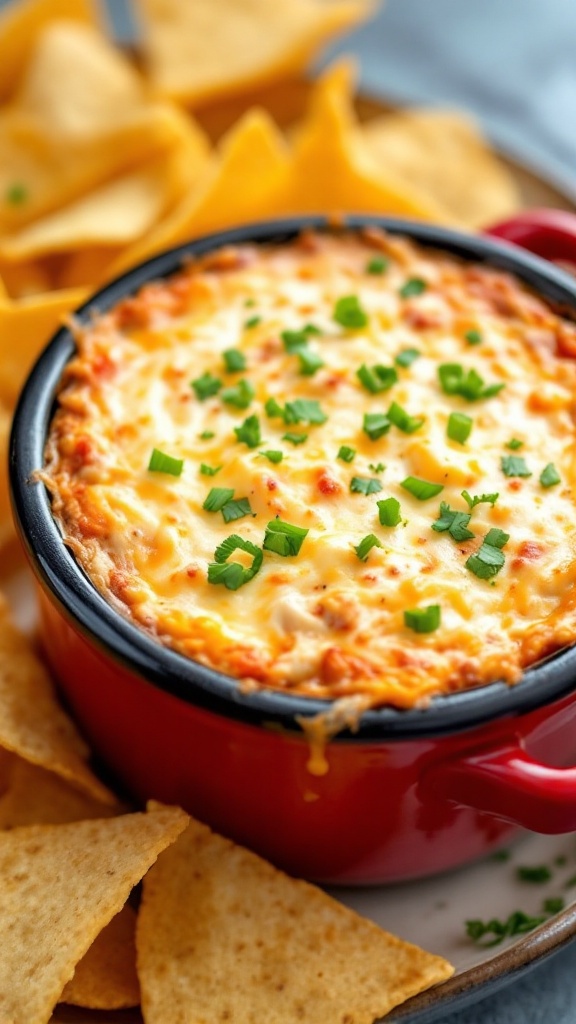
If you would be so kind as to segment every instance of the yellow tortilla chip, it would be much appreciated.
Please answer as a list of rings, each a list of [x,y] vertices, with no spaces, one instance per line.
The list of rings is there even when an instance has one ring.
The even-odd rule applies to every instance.
[[[119,808],[105,805],[66,783],[58,776],[12,755],[8,755],[11,763],[6,771],[7,780],[4,793],[0,798],[0,831],[33,824],[58,824],[113,816],[119,813]]]
[[[153,83],[162,94],[193,105],[224,95],[232,94],[283,78],[303,69],[319,47],[335,35],[355,26],[375,12],[375,5],[367,0],[333,0],[329,3],[318,0],[235,0],[194,0],[190,3],[179,0],[139,0],[138,9],[143,32],[142,43],[147,67]]]
[[[455,111],[416,109],[379,117],[362,127],[361,134],[375,162],[395,174],[409,185],[429,195],[446,209],[453,218],[472,228],[480,227],[510,215],[522,205],[519,190],[511,173],[489,149],[473,119]]]
[[[0,403],[0,551],[15,539],[16,535],[13,524],[9,495],[8,472],[8,451],[11,422],[11,413]]]
[[[450,976],[454,970],[448,962],[390,935],[310,885],[290,878],[252,853],[215,834],[194,820],[175,844],[163,854],[145,878],[137,928],[137,960],[146,1024],[164,1024],[168,1021],[261,1021],[270,1024],[290,1024],[303,1019],[309,1024],[370,1024],[407,998]]]
[[[13,299],[18,299],[53,291],[53,277],[49,268],[43,265],[42,261],[31,261],[16,265],[0,263],[0,273],[2,277],[6,295]],[[0,303],[5,296],[0,294]]]
[[[362,144],[352,104],[353,69],[348,62],[340,62],[330,68],[319,80],[312,94],[309,112],[296,138],[290,173],[286,186],[276,199],[277,214],[350,212],[398,215],[444,223],[454,223],[454,219],[443,206],[417,189],[406,184],[383,166],[375,167]]]
[[[55,260],[50,259],[58,290],[80,290],[82,294],[87,295],[87,290],[94,291],[99,282],[108,276],[108,269],[119,256],[119,250],[117,246],[92,246],[64,255],[58,261],[58,266],[54,267]]]
[[[66,985],[58,1001],[90,1009],[111,1010],[137,1006],[140,1002],[140,993],[136,967],[136,953],[135,942],[136,914],[128,904],[122,909],[99,934],[83,958],[76,967],[73,977]]]
[[[43,29],[53,21],[60,19],[70,19],[93,25],[97,23],[100,11],[92,0],[20,0],[3,6],[0,15],[0,102],[4,102],[12,93],[20,80],[22,70],[27,63],[38,36]]]
[[[144,82],[126,58],[94,30],[77,22],[54,22],[40,37],[20,90],[13,103],[0,114],[0,228],[5,232],[30,223],[38,217],[73,201],[90,190],[180,141],[182,114],[167,104],[150,102]],[[205,157],[207,145],[204,135],[190,121],[189,130],[193,136],[199,159]]]
[[[0,602],[0,746],[34,764],[53,772],[94,799],[114,806],[117,800],[92,772],[87,763],[89,751],[73,724],[57,702],[51,681],[45,668],[33,651],[26,637],[13,625],[6,600],[2,598]]]
[[[37,356],[53,334],[61,325],[66,315],[81,305],[88,294],[84,289],[68,289],[29,297],[13,302],[0,299],[0,399],[10,407],[14,405],[22,385]],[[2,416],[0,412],[0,428],[2,424]]]
[[[275,199],[287,172],[288,158],[283,138],[266,112],[255,110],[247,113],[233,130],[225,137],[198,185],[164,221],[140,243],[126,250],[110,270],[111,276],[163,249],[211,231],[271,216],[275,211]]]
[[[103,820],[60,825],[41,825],[0,833],[0,942],[3,952],[0,961],[0,1019],[13,1024],[44,1024],[79,962],[102,930],[124,906],[130,892],[162,850],[179,835],[189,818],[177,808],[157,808],[149,813],[129,815]]]

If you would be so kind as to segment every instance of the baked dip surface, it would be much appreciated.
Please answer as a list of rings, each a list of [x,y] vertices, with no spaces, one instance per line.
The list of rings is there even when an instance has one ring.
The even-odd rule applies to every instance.
[[[371,705],[422,706],[432,696],[499,680],[518,682],[525,667],[576,638],[575,449],[576,329],[511,275],[374,231],[360,233],[306,234],[290,244],[228,248],[191,263],[168,281],[153,282],[77,331],[78,356],[67,366],[48,442],[43,473],[63,535],[97,588],[114,606],[165,645],[238,679],[243,687],[262,686],[315,697],[363,696]]]

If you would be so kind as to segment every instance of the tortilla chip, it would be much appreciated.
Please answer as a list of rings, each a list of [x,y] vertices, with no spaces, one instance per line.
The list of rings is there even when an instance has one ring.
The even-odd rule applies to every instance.
[[[0,102],[4,102],[12,93],[19,82],[22,71],[29,59],[37,38],[43,29],[53,21],[60,19],[70,19],[91,25],[97,24],[100,12],[93,0],[20,0],[3,7],[0,16]]]
[[[135,942],[136,914],[128,904],[122,909],[99,934],[83,958],[76,967],[73,977],[64,988],[59,1001],[90,1009],[111,1010],[137,1006],[140,1002],[140,993],[136,967],[136,953]]]
[[[3,597],[0,601],[0,746],[26,760],[50,771],[98,801],[114,806],[117,802],[115,797],[96,777],[86,763],[90,752],[73,724],[57,702],[51,681],[45,668],[33,651],[27,639],[12,623],[6,601]]]
[[[368,0],[280,0],[250,0],[240,3],[236,0],[196,0],[186,3],[181,0],[139,0],[138,9],[143,31],[142,45],[146,64],[153,83],[163,95],[194,105],[225,95],[233,94],[280,79],[303,69],[319,47],[336,35],[359,24],[374,12],[376,6]]]
[[[16,100],[0,116],[0,227],[5,233],[30,223],[38,217],[71,202],[115,176],[168,149],[180,141],[182,114],[167,104],[151,102],[142,79],[125,57],[94,30],[78,23],[62,21],[53,24],[41,35]],[[199,159],[206,156],[207,143],[203,134],[190,122],[189,132],[193,134]]]
[[[51,271],[40,261],[32,261],[16,265],[0,263],[0,271],[5,289],[6,295],[13,299],[18,299],[53,291],[53,281]],[[6,296],[0,295],[0,302]]]
[[[375,167],[362,144],[352,102],[353,68],[348,61],[341,61],[329,68],[319,80],[313,91],[309,112],[296,138],[290,174],[285,188],[276,198],[277,214],[361,212],[404,216],[443,223],[454,223],[454,218],[435,200],[399,179],[384,166]]]
[[[179,809],[159,807],[146,814],[135,814],[105,820],[59,825],[41,825],[0,833],[0,942],[3,953],[0,963],[0,1019],[15,1024],[45,1024],[65,985],[73,977],[74,969],[102,930],[123,907],[131,890],[163,849],[177,837],[187,822],[187,815]]]
[[[0,551],[15,539],[16,535],[14,529],[9,496],[8,469],[8,452],[11,423],[11,414],[0,403]]]
[[[110,817],[119,813],[119,808],[102,804],[64,782],[56,775],[12,755],[8,755],[11,759],[9,767],[6,771],[7,781],[4,792],[0,799],[0,831],[33,824],[57,824]]]
[[[143,898],[137,925],[137,960],[146,1024],[164,1024],[168,1021],[264,1021],[268,1024],[292,1024],[300,1019],[312,1024],[368,1024],[411,996],[450,976],[453,970],[449,963],[385,932],[309,884],[291,879],[252,853],[211,832],[207,827],[193,820],[177,842],[160,857],[143,882]]]
[[[163,249],[211,231],[268,217],[275,212],[275,198],[288,171],[288,157],[283,139],[274,123],[264,111],[253,110],[248,112],[224,139],[199,184],[165,220],[139,244],[126,250],[110,270],[111,276]]]
[[[13,303],[0,298],[0,399],[10,407],[14,405],[22,385],[39,353],[55,331],[61,326],[66,315],[81,305],[88,294],[84,289],[68,289],[29,297]],[[2,414],[0,410],[0,437],[4,435]],[[2,519],[2,500],[0,491],[0,522]]]
[[[362,127],[361,134],[374,160],[395,174],[409,185],[426,193],[445,207],[451,217],[472,228],[480,227],[510,215],[521,206],[520,194],[512,174],[491,151],[484,141],[476,124],[471,118],[452,111],[422,109],[406,111],[377,118]]]

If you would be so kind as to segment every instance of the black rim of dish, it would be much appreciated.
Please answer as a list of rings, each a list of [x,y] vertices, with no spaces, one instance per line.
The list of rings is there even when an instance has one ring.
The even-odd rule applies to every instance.
[[[190,660],[157,642],[114,610],[95,589],[66,546],[52,516],[47,490],[31,476],[42,465],[44,447],[62,371],[76,350],[71,332],[65,327],[57,333],[37,361],[24,388],[14,417],[9,456],[12,503],[16,522],[38,579],[76,629],[119,663],[155,686],[202,708],[255,725],[275,724],[291,730],[301,730],[297,720],[328,711],[332,703],[263,689],[253,693],[241,693],[236,680]],[[485,237],[474,237],[431,225],[390,218],[350,215],[335,227],[326,217],[314,216],[272,221],[221,232],[192,241],[148,260],[102,289],[74,314],[78,323],[86,323],[96,313],[104,312],[148,282],[175,274],[189,257],[198,257],[225,245],[245,243],[278,243],[291,240],[304,229],[343,230],[376,226],[460,257],[513,273],[568,316],[576,310],[576,283],[562,270],[511,245]],[[339,740],[396,739],[439,736],[475,728],[497,718],[527,713],[571,693],[576,679],[576,647],[567,648],[526,672],[522,681],[514,687],[499,683],[435,698],[427,708],[402,710],[386,707],[363,712],[357,731],[340,733]]]

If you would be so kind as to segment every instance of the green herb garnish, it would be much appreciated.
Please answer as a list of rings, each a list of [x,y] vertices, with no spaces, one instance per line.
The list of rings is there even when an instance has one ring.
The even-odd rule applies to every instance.
[[[214,432],[209,430],[205,430],[199,435],[199,439],[203,440],[207,440],[211,439],[215,437],[215,433]]]
[[[468,936],[476,942],[486,948],[499,944],[506,938],[529,932],[543,923],[546,918],[530,916],[521,911],[515,911],[504,921],[494,918],[486,922],[478,919],[466,921],[466,928]],[[488,942],[480,942],[480,940],[491,936]]]
[[[480,331],[475,329],[471,329],[465,333],[464,337],[467,342],[470,346],[476,346],[481,344],[483,339]]]
[[[265,450],[258,453],[267,458],[271,462],[275,464],[280,463],[283,459],[283,452],[279,450]]]
[[[225,364],[226,372],[239,372],[246,369],[246,358],[244,354],[237,349],[231,348],[223,351],[223,357]]]
[[[498,492],[484,494],[471,496],[467,490],[463,490],[461,494],[470,509],[472,509],[481,503],[489,503],[493,507],[499,496]]]
[[[347,295],[338,299],[335,305],[333,313],[333,319],[342,326],[349,329],[355,329],[365,327],[368,323],[368,316],[362,308],[356,295]]]
[[[320,425],[326,422],[328,418],[326,414],[322,411],[318,400],[301,399],[297,399],[290,402],[286,402],[283,412],[284,420],[286,424],[297,423],[303,422],[309,424]]]
[[[208,581],[213,584],[220,584],[231,590],[235,590],[249,582],[260,569],[263,559],[263,551],[255,545],[237,535],[233,534],[227,538],[216,548],[214,556],[215,562],[208,564]],[[249,568],[237,562],[228,562],[229,557],[237,549],[252,555],[252,563]]]
[[[384,471],[386,467],[384,463],[380,462],[376,463],[369,463],[367,467],[376,473],[380,473]]]
[[[382,490],[382,485],[380,481],[375,478],[353,477],[350,483],[350,491],[354,493],[360,493],[367,496],[371,494],[376,493]]]
[[[516,438],[512,438],[509,442],[506,443],[506,447],[511,450],[518,450],[523,446],[524,442]]]
[[[450,439],[459,443],[464,444],[470,435],[473,426],[473,422],[472,418],[463,413],[454,412],[449,415],[447,430],[447,434]]]
[[[298,555],[309,530],[283,521],[276,518],[267,524],[263,546],[265,550],[272,551],[282,556],[293,556]]]
[[[312,324],[308,324],[299,330],[286,330],[281,332],[281,337],[286,351],[290,353],[294,353],[307,346],[309,337],[313,335],[318,335],[322,332]]]
[[[206,464],[202,463],[200,465],[200,473],[203,475],[213,477],[223,468],[222,465],[212,467]]]
[[[379,513],[379,520],[381,525],[389,527],[396,527],[401,521],[401,514],[400,503],[394,496],[389,498],[377,501]]]
[[[213,513],[221,510],[229,501],[233,499],[234,492],[234,488],[211,488],[203,503],[202,508],[207,511]]]
[[[292,432],[288,432],[282,436],[282,439],[287,441],[295,446],[303,443],[308,439],[308,434],[298,433]]]
[[[238,442],[244,443],[250,448],[255,448],[262,442],[259,418],[255,415],[250,415],[241,426],[234,429]]]
[[[416,432],[425,422],[425,418],[410,416],[398,403],[393,402],[389,408],[386,415],[390,422],[403,432],[409,434]]]
[[[244,326],[247,329],[251,329],[259,325],[262,320],[261,316],[256,315],[250,318],[245,321]]]
[[[8,187],[5,193],[5,202],[12,206],[21,206],[28,200],[29,196],[28,190],[24,184],[15,182]]]
[[[560,476],[554,464],[548,463],[540,475],[539,480],[540,483],[543,488],[548,488],[556,485],[561,482]]]
[[[306,347],[302,347],[296,353],[300,363],[300,372],[305,376],[313,376],[317,371],[325,365],[324,360],[316,353]]]
[[[177,477],[181,475],[184,463],[184,459],[177,459],[154,448],[151,455],[148,466],[148,471],[158,472],[163,473]]]
[[[339,449],[337,454],[337,458],[347,463],[352,462],[356,454],[356,450],[348,446],[343,445]]]
[[[461,542],[471,539],[476,535],[467,528],[472,514],[452,510],[446,502],[441,502],[440,509],[440,516],[432,525],[432,529],[438,532],[449,532],[450,536],[457,542]]]
[[[256,515],[252,511],[248,497],[228,501],[223,505],[221,509],[224,521],[226,523],[242,518],[248,515]]]
[[[389,266],[389,260],[381,256],[377,256],[370,259],[365,266],[365,272],[374,275],[381,275],[385,273]]]
[[[376,440],[388,432],[391,426],[391,422],[386,414],[380,413],[365,413],[363,419],[363,430],[371,440]]]
[[[517,878],[521,881],[539,884],[542,884],[551,880],[552,874],[550,868],[544,865],[534,867],[526,866],[519,866],[516,870]]]
[[[501,469],[505,476],[510,477],[530,477],[532,473],[527,466],[524,457],[511,455],[501,457]]]
[[[423,501],[431,498],[437,495],[444,489],[443,485],[433,483],[413,476],[409,476],[401,482],[401,486],[407,491],[419,500]]]
[[[202,401],[218,393],[222,386],[222,381],[217,378],[207,371],[198,378],[190,382],[191,385],[195,392],[198,399]]]
[[[370,368],[364,364],[356,371],[356,375],[364,387],[373,394],[376,394],[390,389],[398,380],[398,376],[396,370],[392,367],[388,367],[381,365],[376,365]]]
[[[234,386],[223,389],[221,396],[222,401],[237,408],[244,409],[250,405],[255,395],[255,390],[248,380],[242,379]]]
[[[404,612],[404,622],[405,626],[420,634],[429,633],[434,631],[439,627],[441,620],[441,609],[440,605],[430,605],[425,608],[406,610]]]
[[[561,897],[551,897],[544,900],[543,905],[543,910],[548,914],[553,915],[563,910],[565,905],[565,900]]]
[[[501,550],[509,539],[509,535],[495,528],[490,530],[484,539],[478,551],[467,559],[465,567],[480,579],[487,580],[498,574],[505,563],[505,557]]]
[[[422,294],[427,289],[427,282],[420,278],[411,278],[405,282],[405,284],[400,288],[399,293],[402,298],[408,298]]]
[[[265,403],[264,407],[267,415],[271,418],[284,417],[284,409],[278,402],[274,397],[270,397]]]
[[[474,401],[491,397],[499,393],[506,385],[502,383],[487,385],[475,369],[465,370],[461,364],[447,363],[439,366],[438,370],[439,380],[443,391],[450,395],[458,395],[470,401]]]
[[[396,356],[394,360],[395,364],[403,368],[407,368],[411,366],[414,361],[420,357],[421,353],[416,349],[412,348],[408,348],[400,351]]]
[[[367,559],[370,552],[374,547],[378,547],[382,548],[382,544],[378,538],[373,534],[369,534],[363,538],[360,542],[354,549],[359,560],[365,562]]]

